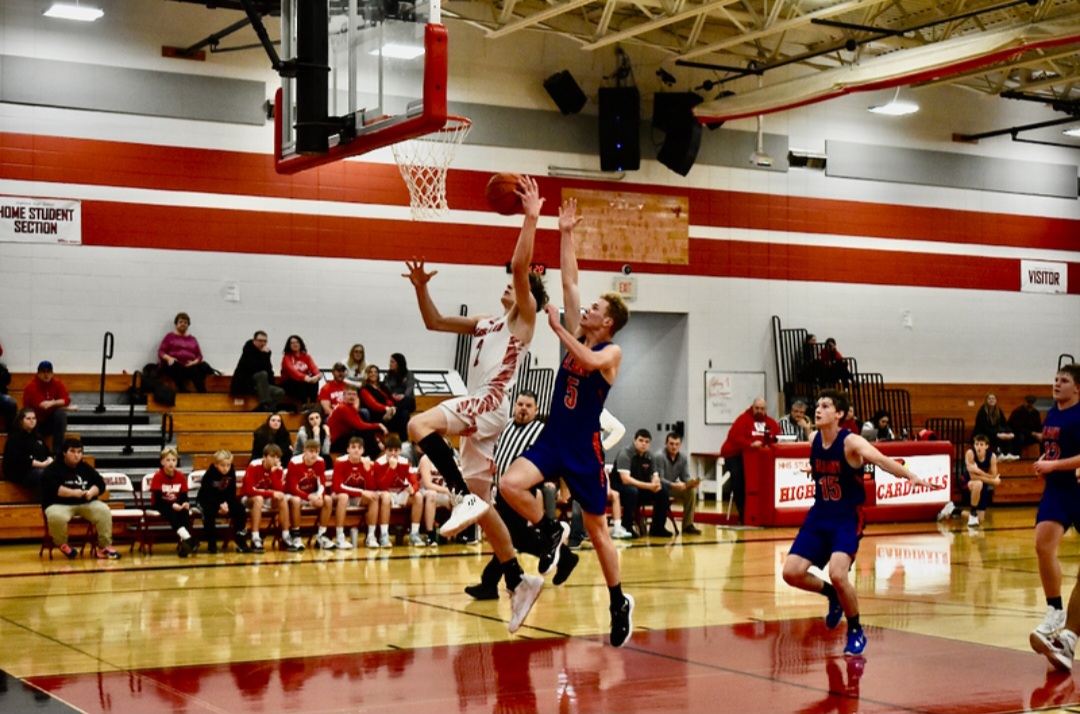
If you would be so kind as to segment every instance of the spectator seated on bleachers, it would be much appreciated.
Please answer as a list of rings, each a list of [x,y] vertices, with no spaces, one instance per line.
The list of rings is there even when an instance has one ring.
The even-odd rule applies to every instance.
[[[54,375],[53,364],[46,360],[39,363],[36,374],[25,387],[23,396],[24,406],[33,408],[37,415],[38,429],[47,436],[51,435],[53,439],[52,447],[55,452],[63,441],[67,426],[67,412],[78,410],[78,405],[72,403],[70,395],[62,380]]]
[[[368,365],[365,382],[360,391],[361,407],[369,412],[371,420],[383,424],[389,432],[397,435],[401,438],[407,438],[408,412],[400,411],[395,399],[381,380],[379,368],[374,365]]]
[[[384,377],[384,386],[394,400],[399,417],[400,423],[407,424],[410,416],[416,411],[415,386],[415,381],[411,372],[408,368],[405,356],[401,353],[393,353],[390,358],[389,367]],[[399,436],[404,440],[408,438],[406,433],[399,432]]]
[[[272,352],[268,345],[268,337],[265,331],[256,331],[252,339],[244,344],[241,356],[234,370],[230,385],[230,395],[253,395],[259,400],[256,411],[274,411],[279,403],[285,396],[285,391],[275,384],[274,370],[271,358]]]
[[[190,318],[186,312],[179,312],[174,319],[174,330],[163,338],[158,348],[159,373],[172,379],[178,392],[187,392],[189,381],[199,393],[206,393],[205,378],[212,371],[205,362],[197,339],[188,333]]]
[[[323,423],[323,414],[319,409],[313,408],[304,413],[302,422],[297,430],[296,439],[293,450],[293,454],[302,454],[307,443],[314,442],[317,446],[327,468],[333,470],[333,460],[331,454],[331,439],[329,426]]]
[[[295,334],[289,336],[285,345],[281,368],[281,381],[280,385],[288,396],[294,399],[301,405],[312,404],[316,402],[319,389],[318,385],[321,380],[321,373],[315,361],[308,352],[304,341],[300,336]]]
[[[4,451],[3,467],[5,480],[33,488],[36,492],[40,485],[45,469],[53,463],[54,459],[36,428],[37,418],[34,409],[28,407],[20,410],[12,421]]]
[[[1029,445],[1042,443],[1042,415],[1036,407],[1037,397],[1033,395],[1027,395],[1024,399],[1024,403],[1017,407],[1009,416],[1008,423],[1014,434],[1014,438],[1007,448],[1009,454],[1018,457],[1022,456],[1023,449]]]
[[[356,435],[364,440],[364,451],[375,458],[382,451],[379,439],[389,431],[382,423],[372,423],[364,420],[359,410],[360,404],[357,388],[350,384],[345,387],[344,402],[336,407],[326,420],[331,434],[331,452],[338,453],[345,451],[349,440]]]
[[[829,336],[817,356],[817,372],[819,380],[822,384],[831,385],[841,383],[845,390],[849,388],[851,381],[851,374],[844,357],[838,352],[835,339]]]
[[[1003,412],[997,404],[997,399],[994,393],[988,393],[982,406],[976,414],[973,433],[986,435],[990,439],[991,449],[998,455],[1000,460],[1008,461],[1020,458],[1004,452],[1012,446],[1015,437],[1012,429],[1009,425]]]
[[[863,424],[861,430],[861,436],[871,442],[882,441],[891,441],[895,440],[895,436],[890,424],[891,420],[891,415],[889,411],[884,409],[879,409],[874,415],[872,419]]]
[[[292,443],[289,431],[285,425],[283,415],[279,413],[271,413],[267,418],[266,422],[253,432],[253,440],[250,459],[254,460],[263,457],[264,449],[268,444],[275,444],[280,448],[282,460],[287,461],[292,458]]]

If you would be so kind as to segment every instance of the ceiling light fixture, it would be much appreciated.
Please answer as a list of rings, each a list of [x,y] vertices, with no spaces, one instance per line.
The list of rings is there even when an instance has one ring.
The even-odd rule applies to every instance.
[[[1080,138],[1080,127],[1069,129],[1063,131],[1063,134],[1072,137],[1076,137]]]
[[[381,54],[385,57],[396,59],[411,60],[416,58],[424,54],[425,50],[422,46],[408,45],[393,43],[389,43],[379,48],[373,49],[368,54],[377,56]]]
[[[87,22],[92,22],[102,17],[104,13],[102,9],[86,6],[82,6],[77,3],[73,4],[56,2],[44,12],[44,16],[54,18],[64,19]]]
[[[878,105],[871,106],[867,109],[872,113],[890,116],[902,116],[912,114],[919,111],[919,106],[913,102],[898,100],[900,87],[897,87],[896,92],[892,100],[887,103]]]

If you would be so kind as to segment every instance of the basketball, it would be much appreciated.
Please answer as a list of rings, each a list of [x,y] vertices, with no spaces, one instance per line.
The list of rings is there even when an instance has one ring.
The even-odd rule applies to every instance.
[[[498,213],[504,215],[512,215],[522,212],[523,208],[521,200],[515,192],[519,187],[520,175],[513,173],[496,173],[490,178],[485,191],[485,197],[490,207]]]

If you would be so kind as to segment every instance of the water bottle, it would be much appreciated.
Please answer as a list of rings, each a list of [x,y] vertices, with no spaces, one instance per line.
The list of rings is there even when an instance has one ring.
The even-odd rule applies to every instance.
[[[350,534],[350,541],[355,549],[358,545],[358,536],[359,532],[357,527],[352,527],[349,532]]]

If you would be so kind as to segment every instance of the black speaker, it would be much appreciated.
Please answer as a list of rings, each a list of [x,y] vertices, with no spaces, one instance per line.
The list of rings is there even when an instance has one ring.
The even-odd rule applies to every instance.
[[[691,115],[692,108],[703,101],[702,97],[693,92],[657,92],[654,97],[652,124],[655,129],[667,131],[674,126],[682,126],[683,120],[686,116]]]
[[[683,118],[680,123],[669,127],[666,134],[665,140],[657,155],[657,159],[660,163],[682,176],[686,176],[692,167],[699,151],[702,135],[702,126],[690,115]]]
[[[568,70],[563,70],[545,79],[543,85],[560,110],[565,115],[579,113],[586,103],[586,96]]]
[[[639,93],[636,87],[616,87],[599,89],[599,133],[600,165],[602,171],[615,171],[638,170],[640,165],[640,152],[639,133],[640,111]]]

